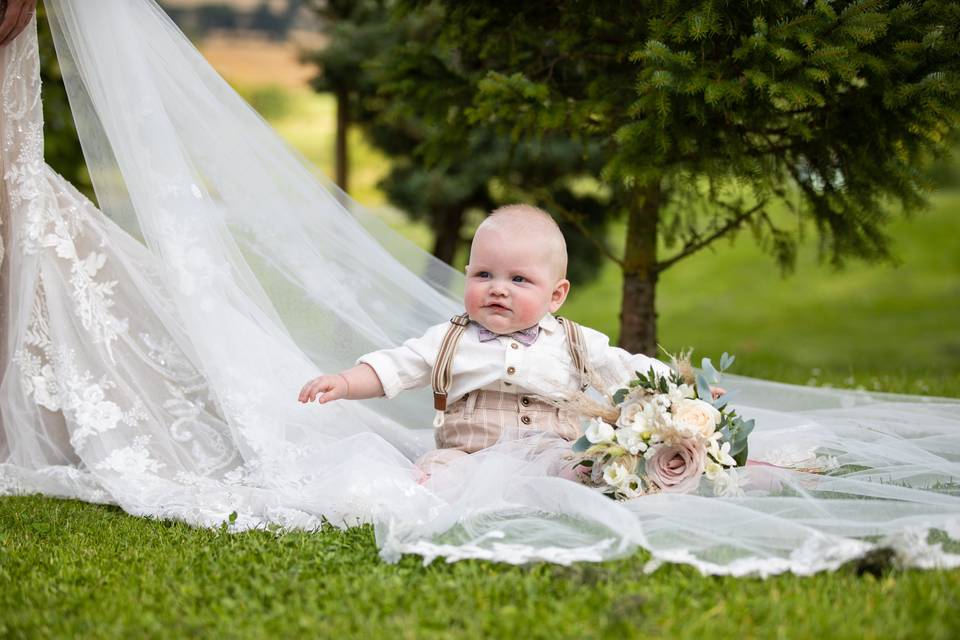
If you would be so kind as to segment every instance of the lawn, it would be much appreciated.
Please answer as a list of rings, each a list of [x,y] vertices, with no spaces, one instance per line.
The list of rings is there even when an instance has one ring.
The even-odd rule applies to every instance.
[[[669,566],[645,575],[645,552],[623,561],[562,567],[545,564],[517,567],[475,561],[425,566],[412,556],[393,566],[379,561],[371,528],[276,534],[262,531],[233,534],[127,516],[117,508],[29,496],[0,499],[0,637],[399,637],[403,638],[486,637],[723,637],[954,638],[960,636],[960,571],[923,571],[847,566],[837,572],[810,577],[780,576],[766,580],[702,577],[686,566]],[[900,266],[855,264],[838,273],[818,263],[812,237],[804,244],[796,274],[785,280],[747,238],[702,253],[664,273],[658,292],[661,342],[671,349],[694,345],[701,356],[730,351],[740,356],[734,372],[804,384],[846,386],[960,397],[960,236],[957,232],[960,194],[936,195],[931,211],[890,227]],[[244,87],[245,96],[257,92],[279,133],[329,175],[331,168],[333,103],[299,88]],[[424,247],[430,232],[386,207],[375,185],[389,163],[353,135],[354,197],[382,214],[390,224]],[[610,264],[596,282],[577,288],[563,313],[615,336],[620,283],[616,269]]]
[[[518,567],[474,561],[424,566],[413,556],[391,566],[378,559],[371,528],[276,535],[264,531],[230,534],[127,516],[115,508],[31,497],[0,499],[0,637],[214,637],[237,638],[290,637],[383,638],[607,638],[648,636],[668,638],[896,638],[953,639],[960,635],[960,571],[877,570],[875,575],[853,565],[813,577],[779,576],[765,580],[703,577],[687,566],[667,566],[645,575],[646,553],[622,561],[566,567],[544,564]]]

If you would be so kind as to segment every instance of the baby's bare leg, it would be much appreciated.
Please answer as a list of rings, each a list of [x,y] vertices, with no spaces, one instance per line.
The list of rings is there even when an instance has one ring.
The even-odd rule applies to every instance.
[[[421,484],[431,477],[434,473],[450,465],[456,460],[468,455],[470,455],[460,449],[444,448],[430,451],[419,457],[415,464],[425,475],[420,481]]]

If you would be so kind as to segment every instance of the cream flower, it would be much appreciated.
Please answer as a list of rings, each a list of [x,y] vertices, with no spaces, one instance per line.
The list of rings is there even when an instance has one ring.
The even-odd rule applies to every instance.
[[[712,460],[708,460],[705,465],[704,473],[709,480],[716,481],[719,476],[724,474],[724,467]]]
[[[698,399],[685,399],[674,408],[673,420],[679,429],[687,432],[691,435],[697,434],[703,438],[708,438],[714,433],[721,420],[721,414],[717,409],[708,403]]]
[[[717,475],[713,482],[714,492],[716,496],[736,497],[740,497],[744,496],[743,486],[747,484],[749,479],[746,477],[740,477],[734,469],[729,469]]]
[[[733,457],[729,455],[731,446],[729,442],[724,442],[723,445],[718,445],[717,439],[711,439],[708,451],[709,455],[718,463],[726,467],[732,467],[737,465],[737,464]]]
[[[615,434],[613,426],[598,418],[593,418],[585,431],[585,435],[590,443],[596,444],[612,442]]]
[[[644,403],[638,399],[629,400],[622,406],[620,414],[617,420],[617,426],[624,428],[634,427],[637,420],[641,415],[644,408]]]
[[[616,431],[616,442],[634,455],[645,452],[648,446],[639,432],[633,428],[622,428]]]
[[[632,474],[622,464],[614,462],[606,466],[603,472],[603,480],[609,485],[619,489],[627,482]]]
[[[629,474],[621,484],[618,490],[622,495],[628,499],[638,497],[643,495],[643,487],[641,478],[634,474]]]

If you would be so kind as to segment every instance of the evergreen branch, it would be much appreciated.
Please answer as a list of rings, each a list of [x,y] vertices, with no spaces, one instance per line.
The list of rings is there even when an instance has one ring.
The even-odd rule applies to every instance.
[[[740,210],[726,203],[718,202],[721,206],[737,213],[722,226],[706,237],[692,239],[684,244],[683,248],[675,255],[663,261],[658,262],[656,268],[658,273],[662,272],[677,262],[702,249],[721,237],[738,228],[748,219],[765,207],[768,200],[764,200],[747,210]]]

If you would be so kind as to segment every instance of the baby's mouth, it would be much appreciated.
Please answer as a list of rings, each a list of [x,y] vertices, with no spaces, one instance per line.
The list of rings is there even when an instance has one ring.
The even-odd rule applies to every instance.
[[[509,307],[496,303],[486,305],[486,308],[493,311],[510,311]]]

